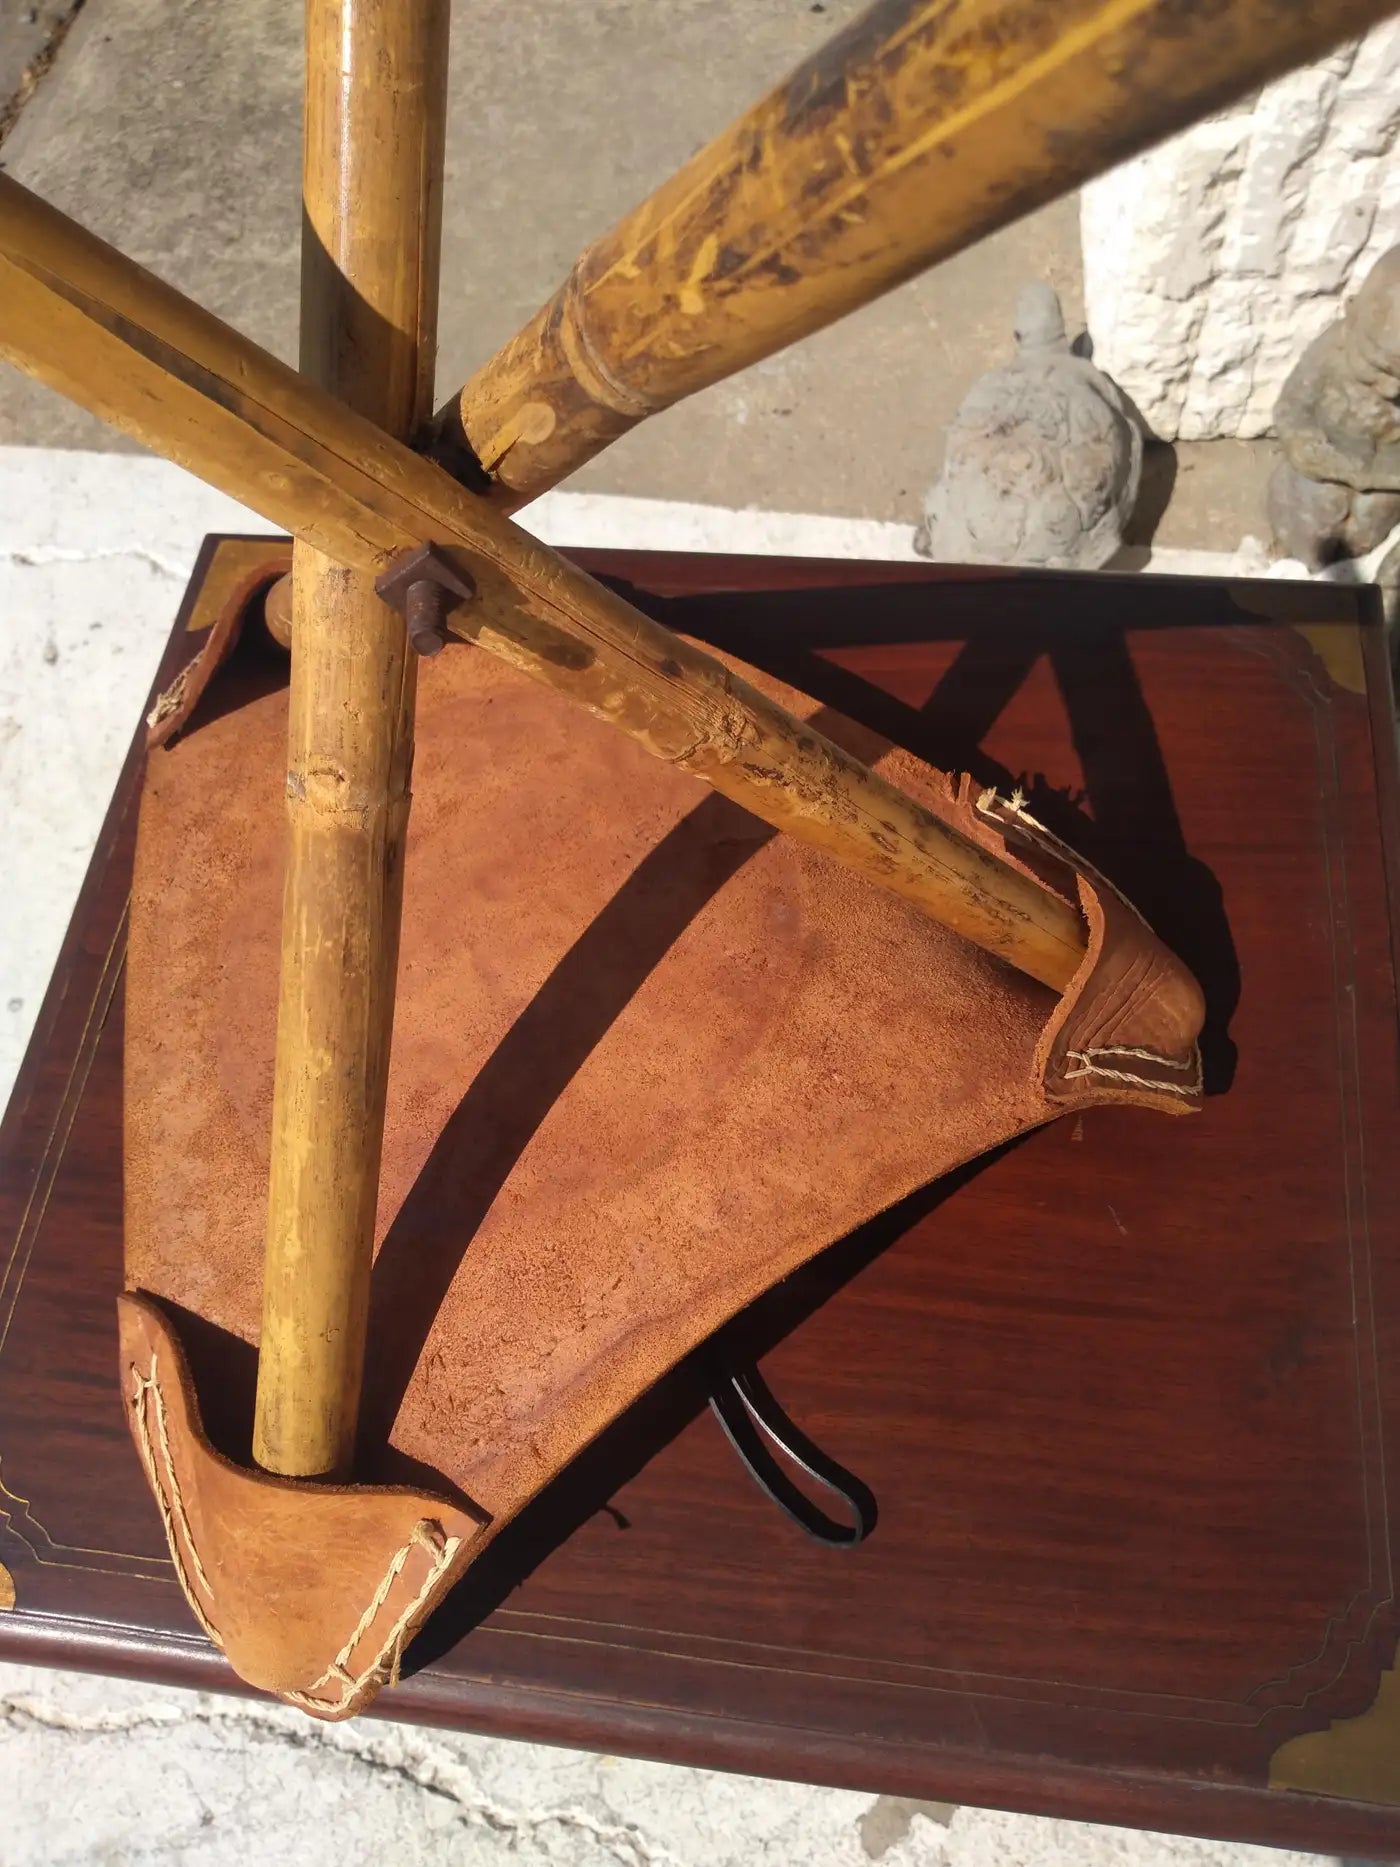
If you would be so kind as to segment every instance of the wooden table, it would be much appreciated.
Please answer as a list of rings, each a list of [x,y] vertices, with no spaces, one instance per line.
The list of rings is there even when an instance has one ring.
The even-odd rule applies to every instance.
[[[857,1552],[810,1545],[751,1485],[704,1408],[704,1366],[683,1365],[500,1540],[428,1627],[383,1714],[829,1783],[1368,1854],[1400,1854],[1400,1714],[1392,1498],[1400,1497],[1400,1162],[1394,918],[1399,787],[1380,628],[1358,592],[1276,584],[1033,576],[892,566],[588,552],[580,560],[636,586],[670,623],[741,652],[928,757],[1008,787],[1024,774],[1035,812],[1113,875],[1196,971],[1208,993],[1207,1108],[1195,1121],[1108,1110],[1060,1123],[934,1187],[833,1249],[733,1326],[730,1351],[757,1355],[785,1407],[877,1494],[879,1527]],[[119,787],[0,1140],[0,1551],[16,1600],[0,1622],[3,1655],[233,1690],[229,1672],[189,1619],[120,1413],[112,1299],[121,1282],[121,961],[138,767],[133,756]],[[190,657],[182,621],[166,671]]]

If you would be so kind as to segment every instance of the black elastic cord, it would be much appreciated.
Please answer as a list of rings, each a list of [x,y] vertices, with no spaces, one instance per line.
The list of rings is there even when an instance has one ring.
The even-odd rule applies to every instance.
[[[717,1374],[710,1396],[710,1405],[732,1447],[759,1487],[807,1534],[830,1545],[852,1547],[864,1540],[875,1526],[877,1511],[874,1496],[860,1480],[820,1450],[786,1415],[755,1369],[739,1371],[725,1369]],[[846,1524],[827,1515],[801,1489],[778,1462],[770,1448],[775,1448],[817,1485],[841,1501],[852,1520]]]

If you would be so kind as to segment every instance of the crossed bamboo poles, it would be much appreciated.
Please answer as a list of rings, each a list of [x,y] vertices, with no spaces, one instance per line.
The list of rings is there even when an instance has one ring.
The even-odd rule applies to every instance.
[[[404,620],[375,593],[377,579],[427,543],[457,595],[446,626],[625,731],[644,746],[1057,990],[1078,969],[1086,938],[1076,912],[955,832],[706,655],[654,623],[511,524],[507,516],[654,411],[779,349],[1222,102],[1385,16],[1393,0],[941,0],[880,0],[580,258],[560,292],[427,425],[437,303],[448,0],[308,0],[301,375],[287,367],[0,175],[0,354],[294,534],[287,856],[255,1456],[266,1469],[294,1477],[345,1476],[353,1462],[392,1021],[416,681]]]

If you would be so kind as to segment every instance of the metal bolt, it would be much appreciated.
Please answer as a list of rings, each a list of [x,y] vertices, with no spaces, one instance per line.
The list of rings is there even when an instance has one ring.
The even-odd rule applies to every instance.
[[[452,608],[475,595],[475,585],[468,572],[461,570],[432,545],[424,545],[399,554],[376,580],[376,590],[383,600],[403,615],[412,648],[423,657],[437,655],[447,643],[446,619]]]
[[[448,593],[441,584],[424,578],[410,584],[407,589],[404,612],[410,644],[419,655],[426,657],[436,656],[446,646],[446,621]]]

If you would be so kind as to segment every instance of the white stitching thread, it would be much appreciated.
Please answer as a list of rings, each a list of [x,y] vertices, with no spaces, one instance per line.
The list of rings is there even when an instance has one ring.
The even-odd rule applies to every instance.
[[[1105,1046],[1066,1051],[1066,1056],[1082,1067],[1062,1072],[1065,1080],[1092,1075],[1123,1082],[1148,1090],[1193,1098],[1201,1092],[1203,1080],[1199,1050],[1193,1043],[1189,1060],[1179,1061],[1152,1050],[1131,1046]],[[1072,867],[1082,869],[1126,907],[1150,933],[1150,926],[1135,905],[1105,876],[1024,809],[1024,795],[1018,788],[1009,800],[1000,799],[994,787],[990,787],[977,798],[976,811],[999,828],[1007,827],[991,806],[1011,812],[1022,832]],[[1155,1081],[1133,1072],[1096,1063],[1091,1059],[1110,1056],[1133,1058],[1150,1062],[1167,1069],[1193,1072],[1190,1085]]]
[[[287,1691],[280,1696],[311,1711],[341,1711],[375,1673],[383,1674],[391,1685],[397,1681],[405,1634],[463,1543],[460,1537],[446,1537],[438,1547],[431,1538],[434,1527],[429,1520],[421,1520],[407,1544],[395,1554],[367,1612],[326,1672],[305,1691]],[[417,1595],[393,1626],[371,1664],[355,1678],[346,1671],[346,1662],[378,1613],[415,1543],[438,1552]],[[310,1696],[334,1678],[342,1685],[341,1697],[335,1702]]]
[[[1031,815],[1024,807],[1024,794],[1018,787],[1009,799],[1002,800],[992,786],[978,797],[976,811],[1001,830],[1007,827],[1002,819],[993,813],[992,804],[1010,812],[1016,820],[1016,824],[1031,841],[1040,843],[1043,848],[1075,870],[1084,872],[1103,888],[1107,890],[1151,932],[1150,924],[1126,895],[1088,860]]]
[[[308,1690],[314,1691],[339,1671],[343,1671],[347,1660],[378,1614],[415,1544],[420,1543],[436,1554],[440,1553],[440,1545],[430,1540],[428,1520],[420,1520],[409,1539],[393,1557],[375,1593],[356,1626],[327,1670]]]
[[[1089,1053],[1070,1050],[1066,1056],[1081,1064],[1080,1068],[1063,1071],[1065,1080],[1092,1075],[1123,1082],[1157,1093],[1164,1093],[1191,1099],[1198,1094],[1201,1086],[1198,1080],[1189,1085],[1153,1080],[1136,1073],[1100,1065],[1089,1060]],[[1164,1058],[1153,1059],[1165,1063],[1170,1067],[1189,1067],[1176,1065]]]
[[[1086,1057],[1121,1057],[1134,1058],[1152,1062],[1169,1069],[1184,1071],[1199,1069],[1199,1060],[1193,1047],[1193,1057],[1184,1061],[1173,1059],[1157,1051],[1140,1047],[1111,1045],[1107,1046],[1088,1047],[1082,1052],[1073,1052],[1068,1054]]]
[[[461,1537],[445,1537],[431,1519],[419,1520],[407,1542],[395,1553],[366,1611],[330,1666],[306,1691],[287,1691],[280,1696],[311,1710],[341,1710],[375,1673],[385,1673],[390,1684],[397,1683],[405,1633],[462,1545]],[[214,1594],[202,1564],[183,1502],[169,1441],[166,1411],[158,1377],[157,1356],[153,1353],[147,1378],[133,1362],[128,1364],[135,1383],[131,1403],[136,1422],[139,1448],[160,1513],[178,1579],[197,1621],[212,1641],[222,1648],[224,1642],[204,1611],[191,1584],[176,1527],[177,1522],[198,1582],[213,1606]],[[376,1618],[416,1544],[434,1553],[435,1559],[419,1592],[395,1623],[371,1664],[356,1678],[349,1673],[345,1664]],[[154,1401],[158,1441],[168,1477],[164,1484],[157,1472],[145,1401],[148,1392]],[[334,1679],[342,1688],[340,1700],[333,1702],[309,1696]]]
[[[148,715],[146,722],[149,730],[154,732],[183,705],[191,676],[200,664],[204,653],[203,649],[181,669],[168,688],[162,691]]]
[[[182,1498],[168,1438],[164,1405],[158,1382],[157,1359],[152,1355],[150,1377],[144,1377],[134,1363],[128,1364],[135,1381],[132,1400],[142,1458],[159,1509],[178,1578],[193,1612],[206,1634],[222,1648],[221,1638],[205,1613],[190,1582],[185,1559],[176,1531],[177,1519],[197,1580],[212,1605],[214,1596],[197,1550]],[[154,1397],[159,1440],[168,1478],[168,1491],[157,1472],[144,1399],[148,1392]]]

